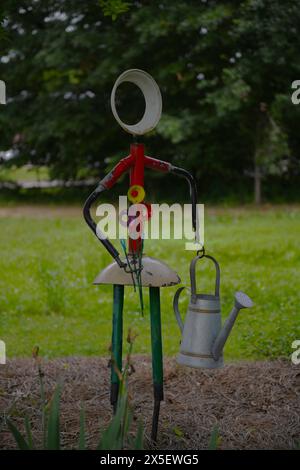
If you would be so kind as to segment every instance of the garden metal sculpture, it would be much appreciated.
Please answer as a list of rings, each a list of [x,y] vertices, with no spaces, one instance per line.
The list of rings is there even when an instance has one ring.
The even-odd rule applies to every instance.
[[[124,173],[130,172],[130,186],[127,198],[133,203],[145,204],[149,212],[150,206],[144,202],[145,195],[144,184],[144,169],[147,168],[165,173],[171,173],[186,179],[189,185],[192,209],[192,226],[197,238],[197,190],[195,180],[191,174],[184,169],[146,155],[143,144],[135,142],[130,146],[130,154],[119,161],[109,174],[104,177],[88,198],[84,206],[84,216],[87,223],[96,236],[114,259],[95,279],[94,284],[113,284],[112,356],[118,369],[122,370],[123,311],[124,295],[124,286],[137,284],[142,302],[142,287],[149,287],[154,404],[151,438],[155,441],[157,436],[160,403],[163,399],[163,366],[160,301],[160,288],[179,284],[180,280],[178,274],[162,261],[145,255],[143,251],[143,237],[133,238],[128,230],[128,253],[125,243],[121,241],[126,258],[121,258],[119,253],[109,240],[97,229],[97,225],[91,215],[91,207],[103,191],[111,189]],[[220,333],[219,278],[218,273],[215,298],[198,297],[195,292],[194,269],[195,263],[201,256],[205,256],[204,251],[192,261],[192,303],[184,329],[178,310],[177,301],[182,288],[177,293],[174,301],[175,311],[183,336],[179,363],[196,367],[215,367],[221,365],[221,351],[237,314],[236,310],[231,314],[229,322]],[[140,136],[153,129],[160,119],[162,106],[161,94],[157,84],[151,76],[142,70],[132,69],[121,74],[115,83],[111,95],[111,104],[113,115],[122,128],[134,136]],[[141,120],[132,126],[121,121],[116,108],[115,97],[117,88],[124,82],[131,82],[141,89],[145,100],[145,111]],[[119,388],[119,378],[112,363],[111,372],[111,403],[115,410]],[[250,304],[244,305],[238,294],[237,309]],[[202,354],[203,346],[207,358],[199,358],[194,354]],[[204,308],[206,315],[200,316]],[[217,343],[213,343],[218,333]],[[218,270],[218,264],[213,259]]]

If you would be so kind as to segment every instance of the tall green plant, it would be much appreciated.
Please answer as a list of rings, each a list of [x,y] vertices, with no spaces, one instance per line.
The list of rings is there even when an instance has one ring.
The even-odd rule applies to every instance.
[[[128,331],[127,341],[129,345],[125,367],[122,373],[117,366],[114,358],[112,355],[112,364],[119,378],[120,383],[118,400],[117,404],[116,413],[108,428],[104,431],[99,444],[98,449],[105,450],[119,450],[125,447],[136,449],[143,449],[143,426],[139,422],[138,430],[135,439],[132,439],[129,434],[133,416],[132,410],[128,398],[128,377],[133,369],[131,358],[132,350],[135,337],[131,334],[131,330]]]
[[[135,450],[143,448],[143,425],[139,423],[137,432],[134,438],[131,437],[130,430],[133,418],[133,413],[129,402],[128,393],[128,376],[133,369],[131,357],[134,339],[129,330],[127,340],[129,345],[126,363],[123,371],[120,371],[117,367],[113,356],[112,363],[119,377],[120,383],[119,395],[115,414],[106,430],[102,434],[97,449],[106,450],[119,450],[125,448],[130,448]],[[41,408],[43,441],[42,448],[46,450],[60,450],[60,412],[61,384],[57,385],[48,408],[45,396],[44,387],[44,374],[42,370],[38,347],[36,347],[32,353],[37,365],[38,377],[40,384]],[[15,440],[18,448],[21,450],[31,450],[36,449],[32,435],[31,425],[28,416],[25,416],[25,422],[26,436],[24,437],[17,427],[13,423],[10,419],[7,419],[7,425]],[[80,414],[79,450],[86,450],[86,435],[84,411],[82,407]]]
[[[217,450],[220,439],[218,427],[216,424],[213,428],[210,438],[208,449],[209,450]]]
[[[59,424],[60,414],[60,393],[61,389],[60,385],[57,385],[53,397],[51,401],[50,409],[48,419],[48,424],[43,431],[43,435],[46,436],[46,445],[42,445],[45,450],[60,450],[60,428]],[[7,423],[8,427],[12,434],[15,439],[17,445],[20,450],[32,450],[36,448],[33,441],[31,427],[30,422],[27,416],[25,417],[26,437],[24,437],[14,424],[7,418]]]

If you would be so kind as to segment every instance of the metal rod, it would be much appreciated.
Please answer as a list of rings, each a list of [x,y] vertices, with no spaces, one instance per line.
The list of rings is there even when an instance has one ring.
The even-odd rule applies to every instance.
[[[160,403],[163,399],[163,365],[162,346],[161,323],[160,300],[160,291],[159,287],[149,287],[150,303],[151,334],[152,358],[153,385],[154,399],[154,410],[153,414],[151,438],[155,442],[157,439],[158,421],[159,419]]]
[[[117,403],[119,388],[119,379],[114,367],[114,364],[122,373],[122,352],[123,330],[123,314],[124,292],[124,286],[115,284],[113,287],[113,308],[112,331],[112,344],[111,379],[111,403],[115,411]]]
[[[151,437],[152,441],[156,442],[157,441],[158,425],[160,409],[160,400],[155,400],[154,403],[154,408],[152,422],[152,426]]]
[[[172,166],[170,171],[173,173],[183,177],[187,180],[189,184],[191,201],[192,207],[192,226],[194,231],[196,232],[197,228],[197,206],[196,208],[197,202],[197,188],[196,181],[192,174],[190,173],[186,170],[185,169],[174,166]]]
[[[130,186],[136,185],[144,187],[144,162],[145,158],[144,151],[144,144],[140,143],[133,143],[130,147],[130,152],[134,159],[134,164],[130,171]],[[127,250],[131,253],[139,253],[142,249],[142,241],[141,237],[134,239],[130,238],[130,230],[129,232],[129,241],[128,239],[129,246],[129,250]]]

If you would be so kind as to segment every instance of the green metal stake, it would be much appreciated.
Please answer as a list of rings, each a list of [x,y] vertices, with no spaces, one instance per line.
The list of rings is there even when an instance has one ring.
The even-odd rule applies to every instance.
[[[113,309],[112,332],[112,356],[118,369],[122,372],[122,352],[123,330],[123,313],[124,291],[124,285],[113,285]],[[111,367],[111,403],[113,406],[115,411],[117,403],[119,388],[119,379],[117,374],[115,371],[112,362]]]
[[[150,303],[151,331],[152,359],[153,383],[154,397],[154,408],[152,424],[152,430],[151,437],[154,442],[157,438],[158,423],[160,407],[160,403],[163,399],[163,360],[162,345],[161,324],[160,301],[160,291],[159,287],[149,287]]]

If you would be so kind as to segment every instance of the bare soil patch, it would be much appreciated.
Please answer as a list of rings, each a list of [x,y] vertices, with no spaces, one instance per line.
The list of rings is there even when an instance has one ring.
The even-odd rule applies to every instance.
[[[174,358],[167,358],[164,363],[165,379],[165,400],[162,404],[157,449],[207,449],[213,426],[218,425],[220,438],[218,448],[223,449],[291,449],[300,445],[300,368],[285,360],[232,363],[219,370],[196,370],[178,367]],[[111,417],[111,409],[109,401],[109,372],[107,359],[78,357],[44,361],[43,366],[47,398],[51,398],[57,380],[63,378],[63,390],[61,406],[61,423],[63,447],[68,448],[76,448],[78,444],[80,407],[83,403],[86,413],[86,426],[88,433],[88,444],[91,449],[96,447],[101,430],[108,424]],[[22,430],[25,412],[30,418],[36,439],[41,442],[39,402],[40,398],[36,365],[32,359],[15,359],[0,367],[0,449],[10,449],[15,447],[14,441],[7,429],[4,416],[9,416]],[[136,421],[142,417],[145,427],[145,446],[150,448],[154,446],[149,440],[152,410],[152,383],[150,358],[142,356],[133,356],[136,371],[130,378],[130,393]]]

